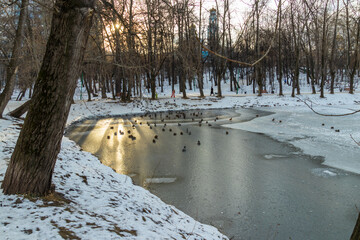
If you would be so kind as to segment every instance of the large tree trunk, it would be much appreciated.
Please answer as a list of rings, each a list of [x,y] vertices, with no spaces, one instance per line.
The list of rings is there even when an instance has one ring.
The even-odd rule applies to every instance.
[[[0,95],[0,119],[3,113],[6,106],[10,100],[14,90],[15,84],[15,77],[17,73],[19,58],[20,57],[21,45],[24,33],[24,29],[26,17],[26,11],[29,1],[30,0],[22,0],[19,18],[13,47],[12,51],[12,55],[8,66],[6,72],[6,83],[5,87],[3,91]]]
[[[297,90],[297,94],[300,94],[299,82],[299,78],[300,58],[300,40],[298,36],[300,33],[299,29],[295,27],[297,26],[297,24],[295,24],[295,19],[294,21],[295,15],[294,17],[295,13],[293,11],[293,3],[291,3],[291,9],[290,7],[291,13],[291,26],[293,37],[294,46],[295,56],[295,65],[293,71],[294,75],[292,83],[292,92],[291,97],[295,97],[295,89]],[[299,16],[296,17],[299,19]]]
[[[356,69],[358,65],[358,57],[360,32],[360,18],[357,22],[357,32],[355,41],[355,45],[353,57],[354,58],[353,63],[353,65],[351,69],[348,70],[351,72],[349,73],[350,83],[350,89],[349,93],[352,94],[354,93],[354,78],[356,73]],[[350,66],[348,67],[350,68]]]
[[[357,221],[352,234],[350,240],[359,240],[360,238],[360,213],[359,213]]]
[[[322,29],[323,31],[322,35],[321,54],[321,73],[320,92],[320,98],[324,98],[324,87],[327,77],[327,69],[326,62],[327,64],[326,57],[327,45],[326,32],[326,20],[327,12],[328,0],[325,3],[325,7],[323,19],[323,25]]]
[[[260,31],[259,24],[259,11],[260,13],[259,6],[259,1],[257,0],[255,3],[256,24],[255,40],[255,44],[256,58],[260,58],[260,51],[259,32]],[[254,83],[256,82],[258,85],[258,96],[262,96],[262,87],[263,89],[261,70],[261,63],[257,64],[256,64],[254,68],[255,75],[255,79]]]
[[[48,193],[51,188],[51,179],[57,156],[60,150],[64,127],[67,119],[76,85],[76,81],[79,76],[79,70],[81,61],[82,61],[87,40],[92,23],[93,7],[96,0],[57,0],[54,9],[51,31],[42,65],[36,82],[31,105],[5,175],[2,185],[4,194],[25,194],[27,193],[40,196]]]
[[[283,96],[282,75],[282,53],[281,49],[282,47],[281,34],[282,30],[281,26],[282,22],[282,9],[281,0],[279,2],[279,18],[278,37],[278,56],[277,73],[277,77],[279,85],[279,96]]]
[[[337,32],[338,19],[339,11],[339,0],[337,0],[336,15],[334,25],[334,29],[332,43],[331,53],[329,61],[329,69],[331,78],[330,93],[333,94],[334,94],[334,86],[336,70],[334,65],[335,65],[334,59],[335,59],[336,44]]]

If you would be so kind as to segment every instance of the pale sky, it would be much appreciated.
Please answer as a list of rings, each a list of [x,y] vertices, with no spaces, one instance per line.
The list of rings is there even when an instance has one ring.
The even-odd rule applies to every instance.
[[[254,4],[254,0],[229,0],[230,4],[231,19],[231,23],[232,25],[235,30],[239,30],[241,25],[245,22],[246,13],[250,12],[253,4]],[[216,7],[216,0],[202,0],[203,2],[203,13],[205,13],[206,22],[207,24],[209,14],[208,12],[211,8]],[[276,9],[277,4],[279,0],[268,0],[268,6],[272,9]],[[222,0],[218,0],[220,14],[222,14],[222,12],[224,1]],[[201,5],[200,4],[200,0],[195,0],[197,6]]]

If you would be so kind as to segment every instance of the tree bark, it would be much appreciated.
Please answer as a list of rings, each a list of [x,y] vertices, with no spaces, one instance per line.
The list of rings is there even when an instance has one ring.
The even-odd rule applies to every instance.
[[[23,104],[9,113],[8,115],[15,118],[19,118],[25,113],[28,111],[31,101],[32,100],[29,100],[27,101]]]
[[[350,240],[359,240],[360,238],[360,213],[359,213],[357,221],[352,234]]]
[[[198,57],[197,61],[198,59],[197,77],[199,89],[201,99],[202,98],[204,98],[203,83],[203,78],[204,70],[203,72],[204,67],[202,56],[202,49],[203,48],[199,47]],[[202,23],[201,25],[202,17],[202,5],[203,1],[201,0],[200,0],[199,19],[198,38],[201,42],[202,37],[201,36],[201,29]]]
[[[279,18],[278,37],[278,56],[277,73],[277,77],[279,85],[279,96],[283,96],[282,75],[283,77],[282,70],[282,53],[281,49],[282,47],[281,34],[282,30],[281,26],[282,22],[282,5],[281,0],[279,0]]]
[[[17,73],[20,54],[21,48],[21,44],[23,39],[25,22],[26,18],[26,11],[29,1],[30,0],[22,0],[19,18],[14,43],[12,51],[12,55],[8,66],[6,72],[6,83],[5,87],[3,91],[0,95],[0,119],[3,113],[6,106],[10,100],[14,90],[15,84],[15,78]]]
[[[323,24],[322,31],[323,29],[322,35],[321,54],[321,73],[320,92],[320,98],[324,98],[324,88],[325,82],[327,78],[326,54],[327,48],[326,29],[326,18],[327,14],[328,0],[325,2],[325,6],[323,20]]]
[[[330,93],[330,94],[334,94],[334,86],[336,70],[334,65],[335,65],[334,61],[335,57],[336,46],[337,40],[336,42],[337,32],[338,19],[339,11],[339,0],[337,0],[336,15],[334,25],[334,31],[333,35],[332,44],[331,55],[329,61],[329,69],[331,78]]]
[[[69,112],[76,85],[76,81],[80,73],[80,64],[82,61],[88,36],[92,23],[93,9],[95,0],[57,0],[55,4],[50,34],[43,61],[35,86],[32,102],[6,172],[2,186],[4,194],[30,194],[38,196],[43,196],[50,192],[51,188],[51,180],[57,156],[60,150],[64,128]]]
[[[354,78],[356,73],[356,69],[358,65],[358,57],[360,32],[360,17],[357,21],[357,31],[355,41],[355,45],[353,57],[353,65],[351,69],[350,69],[349,70],[349,82],[350,88],[349,93],[352,94],[354,93]],[[349,65],[349,69],[350,67]]]
[[[90,91],[91,84],[88,79],[88,77],[85,73],[84,75],[84,83],[88,96],[88,100],[90,103],[91,99],[91,89]]]
[[[256,24],[255,37],[255,44],[256,58],[259,58],[260,56],[260,51],[259,32],[260,31],[259,24],[260,15],[259,5],[259,0],[256,0],[255,3]],[[262,83],[261,64],[256,64],[254,68],[255,75],[255,79],[254,83],[255,85],[255,81],[258,85],[258,96],[262,96],[263,85]]]
[[[298,22],[296,25],[295,22],[294,17],[295,13],[293,11],[293,3],[292,1],[290,10],[291,12],[291,25],[293,36],[294,45],[295,57],[295,65],[293,70],[294,78],[293,76],[292,87],[292,92],[291,97],[295,97],[295,89],[297,90],[297,94],[300,94],[299,82],[299,78],[300,58],[300,45],[299,36],[300,32],[298,28],[296,32],[296,26],[298,26]],[[299,19],[299,16],[296,17]],[[299,15],[299,13],[296,14]]]

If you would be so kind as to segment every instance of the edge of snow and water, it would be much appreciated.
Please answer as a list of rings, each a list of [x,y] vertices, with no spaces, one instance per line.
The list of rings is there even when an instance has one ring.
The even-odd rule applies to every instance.
[[[173,206],[167,204],[144,188],[134,185],[130,177],[116,173],[110,168],[101,164],[97,158],[89,153],[83,151],[72,141],[65,137],[62,141],[62,145],[54,171],[53,178],[57,194],[48,198],[35,199],[35,198],[0,193],[0,234],[2,239],[56,239],[69,238],[92,239],[117,239],[122,238],[133,239],[228,239],[214,227],[200,223]],[[84,104],[79,102],[73,105],[67,124],[93,117],[96,111],[96,117],[103,116],[111,116],[123,114],[139,114],[144,112],[139,108],[132,112],[134,103],[126,105],[118,104],[114,107],[102,106],[113,102],[100,100]],[[2,181],[19,133],[21,121],[8,118],[0,120],[0,181]],[[8,111],[21,104],[20,102],[10,102]]]
[[[3,239],[59,239],[63,238],[108,239],[122,238],[153,239],[173,238],[178,239],[227,239],[216,228],[198,222],[174,207],[166,204],[148,191],[133,184],[130,177],[116,173],[108,167],[102,165],[98,159],[89,153],[82,151],[75,143],[64,137],[53,177],[57,195],[52,198],[33,199],[29,197],[0,194],[0,234]],[[273,112],[273,114],[256,118],[247,122],[223,125],[228,127],[263,133],[280,141],[286,141],[303,150],[305,154],[323,156],[327,165],[355,173],[360,173],[360,165],[356,158],[360,152],[359,148],[350,137],[350,132],[355,139],[360,139],[359,114],[341,118],[337,117],[321,117],[313,113],[298,99],[289,96],[281,97],[270,95],[260,97],[243,95],[238,97],[229,96],[222,99],[210,98],[196,100],[161,98],[157,101],[151,102],[145,100],[124,104],[108,100],[97,100],[90,102],[77,101],[72,106],[67,125],[89,118],[130,114],[140,114],[146,111],[156,111],[227,108],[252,108]],[[311,100],[317,111],[332,113],[343,113],[349,109],[359,109],[360,94],[339,94],[327,95],[326,99],[319,99],[319,95],[304,95],[300,98]],[[2,181],[20,130],[17,124],[22,122],[9,119],[0,119],[0,181]],[[22,103],[11,101],[7,110],[8,112]],[[336,132],[330,126],[341,131]]]

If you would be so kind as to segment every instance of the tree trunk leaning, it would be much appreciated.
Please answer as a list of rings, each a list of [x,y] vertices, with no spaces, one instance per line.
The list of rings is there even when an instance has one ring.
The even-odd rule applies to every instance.
[[[35,86],[33,98],[13,153],[2,184],[4,194],[29,194],[39,196],[46,195],[51,189],[51,180],[57,156],[60,150],[64,127],[67,119],[76,85],[76,81],[80,73],[80,64],[82,61],[88,36],[92,23],[93,7],[96,0],[57,0],[55,4],[50,34],[43,61]]]
[[[360,213],[359,213],[357,221],[352,234],[350,240],[359,240],[360,238]]]
[[[15,118],[19,118],[28,111],[29,108],[31,103],[31,100],[26,101],[24,104],[23,104],[9,113],[8,115]]]

